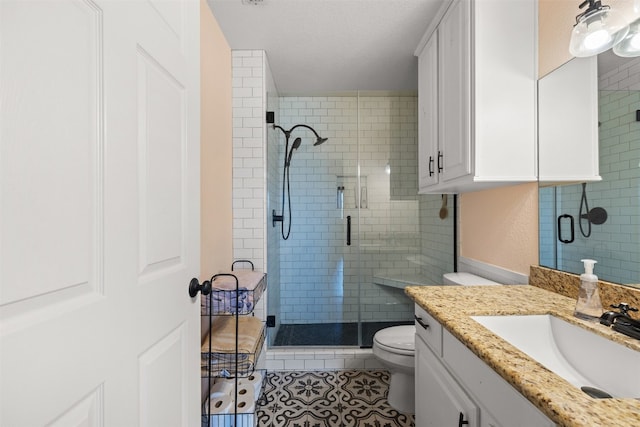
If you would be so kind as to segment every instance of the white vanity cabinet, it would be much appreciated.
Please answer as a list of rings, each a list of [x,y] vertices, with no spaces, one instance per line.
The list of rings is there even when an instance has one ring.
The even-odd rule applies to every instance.
[[[467,421],[469,427],[479,427],[479,409],[443,366],[433,352],[429,350],[423,339],[417,335],[415,345],[416,369],[416,396],[419,400],[416,404],[416,411],[415,418],[417,426],[430,426],[434,427],[459,425]]]
[[[429,29],[416,51],[419,58],[419,192],[423,194],[470,191],[522,182],[537,180],[535,24],[536,26],[536,2],[532,0],[501,2],[481,0],[452,0],[436,25]]]
[[[541,185],[549,185],[593,181],[600,181],[599,171],[598,96],[597,56],[586,58],[575,58],[543,77],[538,83],[539,113],[539,180]]]
[[[416,365],[415,392],[416,400],[415,405],[416,411],[415,418],[416,426],[445,426],[494,427],[551,427],[556,425],[526,399],[515,389],[445,329],[421,307],[415,305],[415,316],[421,320],[416,323],[415,361]]]

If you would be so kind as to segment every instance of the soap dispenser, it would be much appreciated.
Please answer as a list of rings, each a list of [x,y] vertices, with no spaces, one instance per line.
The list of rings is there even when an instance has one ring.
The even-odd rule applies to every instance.
[[[586,320],[598,320],[603,311],[598,289],[598,278],[593,272],[594,265],[597,261],[589,259],[582,259],[585,272],[580,275],[580,287],[577,302],[574,313],[575,316]]]

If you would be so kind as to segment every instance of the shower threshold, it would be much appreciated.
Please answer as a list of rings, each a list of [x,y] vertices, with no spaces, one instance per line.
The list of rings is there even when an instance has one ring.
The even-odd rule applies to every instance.
[[[358,346],[358,322],[352,322],[350,323],[328,323],[306,324],[281,324],[273,344],[274,347],[283,346]],[[391,326],[404,325],[410,325],[414,323],[413,321],[388,321],[384,322],[362,322],[362,332],[363,342],[361,347],[366,348],[371,347],[373,343],[373,337],[378,330]]]

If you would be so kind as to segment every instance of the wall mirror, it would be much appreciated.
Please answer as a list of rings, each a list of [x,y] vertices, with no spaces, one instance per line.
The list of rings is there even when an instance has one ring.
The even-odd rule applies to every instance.
[[[640,288],[640,58],[620,58],[607,51],[598,57],[598,125],[600,182],[576,183],[569,185],[539,186],[540,265],[568,272],[580,274],[583,270],[581,259],[588,258],[597,260],[595,273],[603,280]]]

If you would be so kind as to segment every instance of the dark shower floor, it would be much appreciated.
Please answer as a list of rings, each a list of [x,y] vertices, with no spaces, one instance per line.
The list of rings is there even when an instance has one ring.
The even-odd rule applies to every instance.
[[[321,323],[319,324],[283,324],[281,325],[274,341],[274,346],[358,346],[358,323]],[[402,325],[412,325],[414,321],[409,321],[397,322],[366,322],[362,324],[363,336],[363,342],[362,347],[371,347],[373,343],[373,337],[378,330],[391,326]]]

